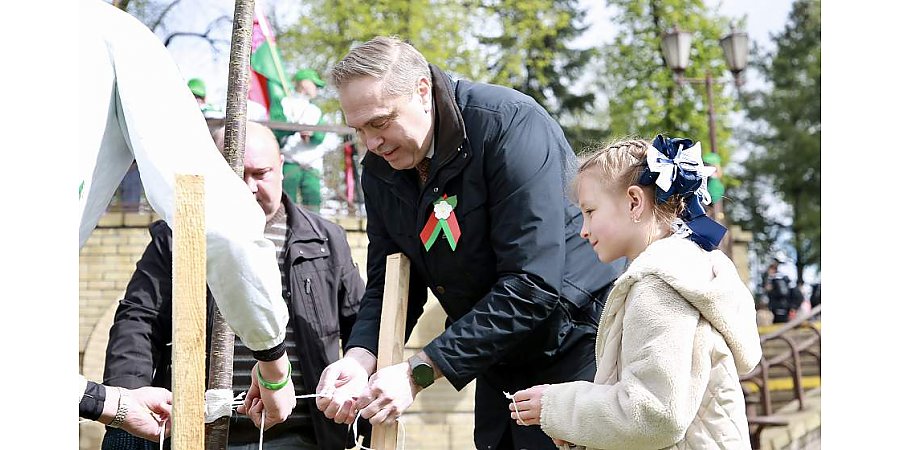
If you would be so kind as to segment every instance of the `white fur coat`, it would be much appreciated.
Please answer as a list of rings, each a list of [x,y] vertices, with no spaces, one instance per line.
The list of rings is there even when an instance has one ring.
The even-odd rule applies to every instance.
[[[549,435],[591,449],[620,449],[707,448],[750,449],[749,436],[743,396],[738,377],[754,368],[762,357],[752,295],[740,279],[732,262],[721,251],[706,252],[687,239],[670,237],[653,243],[635,259],[626,271],[614,284],[601,317],[596,342],[597,371],[594,383],[579,381],[554,385],[545,390],[542,399],[541,428]]]

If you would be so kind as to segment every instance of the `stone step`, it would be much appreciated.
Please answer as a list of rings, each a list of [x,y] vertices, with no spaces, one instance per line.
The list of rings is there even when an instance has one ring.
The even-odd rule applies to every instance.
[[[792,377],[779,377],[777,378],[769,378],[769,388],[771,392],[784,391],[793,392],[794,386],[794,381]],[[801,379],[801,384],[804,390],[805,391],[810,389],[819,388],[821,385],[821,380],[819,376],[803,376]],[[759,392],[759,388],[756,384],[748,382],[743,382],[742,385],[750,392],[755,394]]]

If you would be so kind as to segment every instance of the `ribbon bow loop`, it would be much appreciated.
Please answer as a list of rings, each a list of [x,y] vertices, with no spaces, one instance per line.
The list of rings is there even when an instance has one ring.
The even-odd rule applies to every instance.
[[[652,147],[648,149],[647,162],[649,170],[652,174],[656,174],[655,182],[661,191],[659,201],[664,202],[673,194],[686,194],[690,192],[696,192],[703,198],[709,197],[706,187],[705,178],[714,173],[715,168],[703,166],[702,157],[702,151],[700,142],[695,143],[688,139],[677,138],[671,139],[658,135],[654,141]]]
[[[673,195],[679,195],[684,197],[686,208],[679,223],[673,225],[678,229],[676,234],[687,237],[709,252],[718,246],[726,231],[725,227],[707,217],[701,204],[711,204],[711,199],[707,186],[707,179],[717,171],[715,167],[705,166],[702,160],[701,144],[685,138],[667,138],[659,134],[654,140],[652,146],[647,151],[647,167],[638,182],[643,185],[656,184],[656,198],[659,203],[665,202]]]

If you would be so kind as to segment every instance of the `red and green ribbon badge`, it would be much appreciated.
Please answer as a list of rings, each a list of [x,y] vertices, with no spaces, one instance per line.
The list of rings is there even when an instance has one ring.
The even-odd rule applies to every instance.
[[[445,193],[443,198],[436,200],[433,204],[433,212],[420,234],[420,238],[424,245],[426,250],[429,251],[441,232],[443,230],[451,249],[455,251],[461,232],[454,210],[457,204],[457,199],[455,195],[448,198]]]

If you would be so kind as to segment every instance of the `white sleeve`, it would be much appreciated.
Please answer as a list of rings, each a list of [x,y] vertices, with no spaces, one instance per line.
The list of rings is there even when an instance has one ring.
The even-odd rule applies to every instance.
[[[141,179],[149,203],[171,226],[173,222],[175,174],[195,174],[204,176],[205,189],[208,285],[226,321],[246,345],[253,350],[266,350],[284,341],[288,312],[281,293],[281,278],[277,267],[274,245],[264,237],[265,216],[244,183],[233,172],[215,146],[200,110],[167,50],[152,32],[129,15],[120,12],[119,17],[111,21],[107,42],[115,68],[117,86],[119,122],[138,165]]]
[[[667,448],[682,440],[688,427],[696,415],[710,374],[708,359],[700,358],[695,354],[696,332],[700,313],[669,286],[654,276],[634,284],[625,311],[620,357],[621,377],[615,384],[603,385],[582,381],[552,385],[546,389],[542,397],[541,427],[548,435],[591,448]]]

